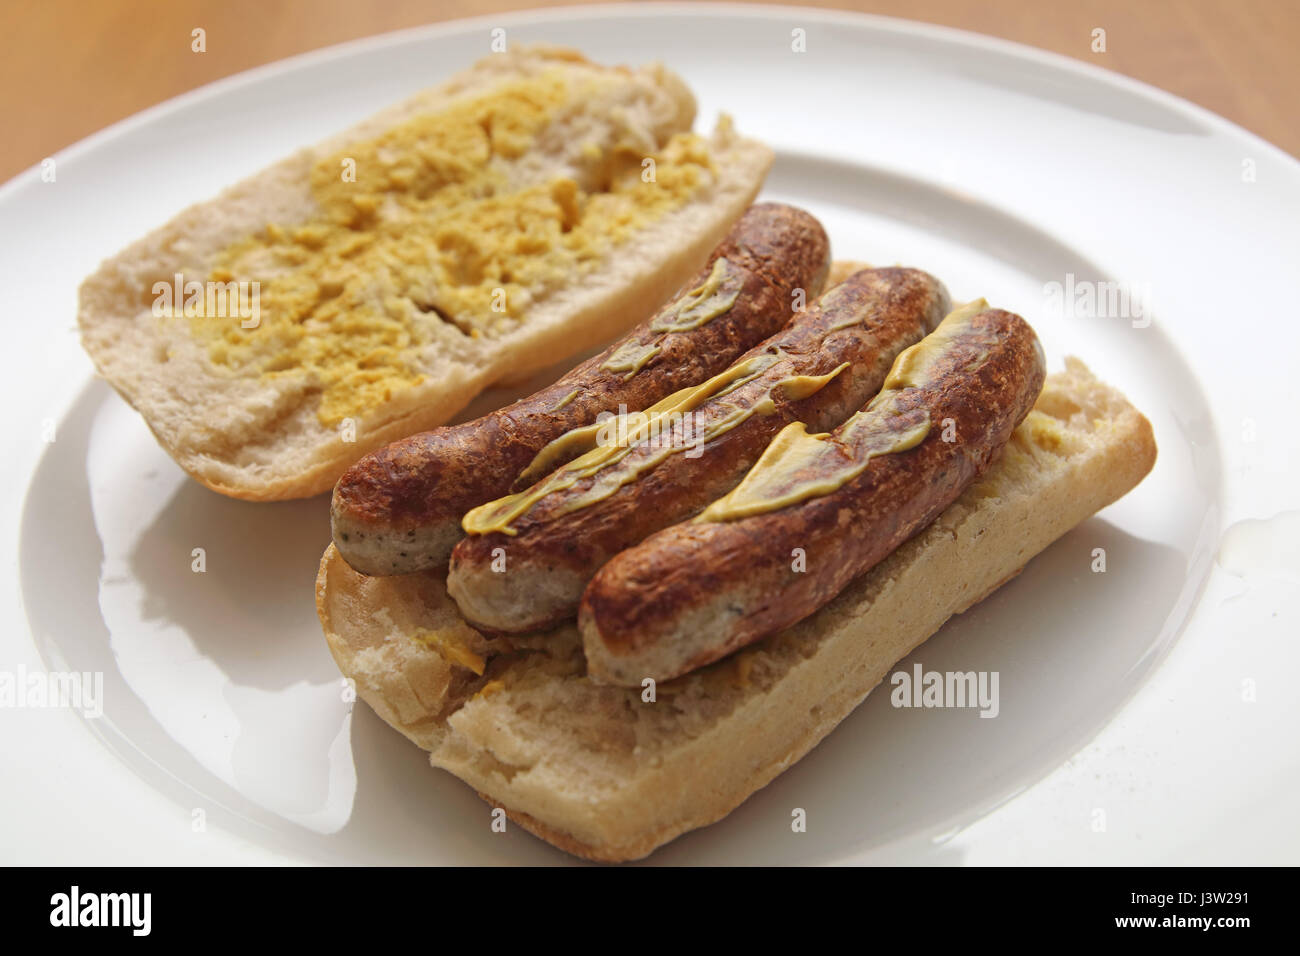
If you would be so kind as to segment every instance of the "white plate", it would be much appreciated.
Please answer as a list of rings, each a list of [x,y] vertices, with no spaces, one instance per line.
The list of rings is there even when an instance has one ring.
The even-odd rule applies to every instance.
[[[191,202],[487,54],[490,28],[505,26],[510,44],[541,40],[574,45],[602,62],[664,60],[697,91],[703,127],[723,108],[779,153],[764,195],[802,204],[823,218],[839,256],[916,265],[942,276],[958,299],[980,295],[1029,317],[1042,335],[1053,368],[1071,351],[1123,388],[1153,422],[1161,454],[1154,472],[1133,494],[1065,537],[992,598],[947,626],[901,666],[1000,672],[1000,714],[895,709],[876,693],[814,752],[720,824],[686,836],[652,858],[656,862],[1295,862],[1296,697],[1286,678],[1299,666],[1295,500],[1297,326],[1285,306],[1299,253],[1300,165],[1273,147],[1189,103],[1087,65],[978,36],[897,21],[807,10],[691,5],[576,9],[460,22],[350,44],[247,73],[154,108],[59,154],[53,184],[30,171],[0,190],[9,372],[3,379],[11,447],[3,465],[5,537],[15,544],[0,669],[103,672],[103,717],[32,708],[0,710],[0,740],[9,759],[0,829],[5,861],[124,862],[562,862],[567,858],[519,831],[492,835],[485,805],[362,706],[350,712],[312,610],[312,576],[329,534],[325,499],[256,506],[219,497],[186,479],[124,403],[94,378],[74,334],[76,285],[101,260]],[[1147,291],[1154,318],[1068,316],[1044,289],[1068,277]],[[808,811],[808,833],[790,833],[791,808]],[[191,571],[192,548],[206,549],[206,573]],[[1091,572],[1094,548],[1106,549],[1107,572]],[[791,50],[793,30],[805,30],[806,53]]]

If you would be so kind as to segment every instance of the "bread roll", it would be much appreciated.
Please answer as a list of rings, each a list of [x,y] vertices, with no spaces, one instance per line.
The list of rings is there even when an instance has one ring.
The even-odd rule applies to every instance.
[[[1150,471],[1157,453],[1150,425],[1117,391],[1098,381],[1078,359],[1067,359],[1065,371],[1050,375],[1036,405],[990,469],[936,520],[811,617],[720,662],[658,687],[656,703],[643,702],[640,690],[596,685],[587,679],[581,641],[573,624],[542,635],[485,639],[462,621],[439,572],[371,579],[352,571],[330,546],[323,556],[317,581],[317,608],[331,652],[364,700],[387,722],[430,753],[432,765],[452,771],[521,826],[569,853],[597,861],[637,859],[686,831],[716,822],[802,757],[856,707],[894,665],[951,618],[987,596],[1061,535],[1135,486]]]
[[[692,134],[695,100],[680,78],[658,64],[635,69],[597,66],[568,50],[534,46],[489,56],[467,71],[261,172],[181,214],[104,263],[80,288],[81,339],[99,371],[143,416],[163,447],[197,480],[221,493],[252,500],[286,499],[326,492],[349,464],[384,443],[446,422],[487,386],[555,363],[609,339],[644,319],[693,273],[754,197],[773,159],[769,148],[738,136],[724,117],[710,137]]]

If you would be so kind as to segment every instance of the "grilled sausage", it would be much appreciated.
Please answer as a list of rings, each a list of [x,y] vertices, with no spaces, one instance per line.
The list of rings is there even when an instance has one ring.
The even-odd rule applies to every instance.
[[[991,463],[1035,402],[1044,381],[1044,359],[1035,333],[1019,316],[987,308],[982,301],[954,312],[921,344],[900,355],[880,395],[829,435],[809,435],[800,423],[788,425],[738,486],[691,521],[675,525],[612,558],[596,575],[584,593],[579,618],[590,677],[599,682],[636,686],[646,678],[666,680],[708,663],[809,616],[937,516]]]
[[[566,460],[563,447],[548,447],[552,441],[572,429],[592,423],[600,412],[645,407],[686,386],[695,384],[725,369],[739,355],[785,326],[800,303],[819,294],[829,267],[829,242],[821,225],[812,215],[788,205],[770,203],[754,205],[744,214],[680,296],[604,352],[579,365],[548,388],[472,422],[421,433],[387,445],[357,462],[341,477],[334,490],[331,509],[333,539],[338,550],[354,569],[372,575],[399,574],[443,565],[460,536],[460,518],[473,507],[507,493],[524,472],[526,485]]]
[[[469,534],[453,551],[448,578],[449,591],[470,623],[489,631],[522,632],[544,628],[575,615],[586,584],[606,560],[654,532],[694,515],[737,483],[785,424],[799,420],[820,431],[842,422],[879,389],[896,355],[934,329],[949,308],[947,292],[938,280],[919,270],[893,268],[861,271],[828,292],[780,332],[749,352],[726,372],[664,401],[645,415],[607,421],[584,432],[590,451],[525,491],[479,507],[465,516],[464,527]]]

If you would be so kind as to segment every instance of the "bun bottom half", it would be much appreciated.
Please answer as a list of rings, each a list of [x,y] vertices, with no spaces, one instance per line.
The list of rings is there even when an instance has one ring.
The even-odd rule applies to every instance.
[[[721,819],[811,750],[876,687],[892,667],[944,624],[994,591],[1060,536],[1134,487],[1151,470],[1157,453],[1150,424],[1120,393],[1096,379],[1080,360],[1067,358],[1065,370],[1051,375],[1035,407],[988,472],[933,522],[811,617],[708,667],[658,686],[652,703],[639,690],[597,685],[588,680],[580,637],[572,623],[545,634],[487,639],[465,624],[445,589],[445,570],[374,579],[354,572],[330,545],[322,558],[317,583],[317,608],[331,653],[360,696],[388,723],[430,753],[431,764],[454,773],[515,823],[568,853],[600,862],[639,859],[681,834]]]

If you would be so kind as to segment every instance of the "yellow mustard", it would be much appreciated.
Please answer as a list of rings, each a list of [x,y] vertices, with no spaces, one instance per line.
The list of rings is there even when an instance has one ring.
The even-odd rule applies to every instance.
[[[662,340],[669,334],[693,330],[728,312],[734,305],[741,287],[739,272],[723,257],[718,257],[714,262],[709,275],[701,285],[688,291],[651,322],[650,330],[656,336],[643,344],[633,338],[623,343],[601,366],[604,370],[627,373],[622,376],[625,381],[632,378],[662,350]],[[730,289],[723,289],[723,283],[731,278],[735,280]]]
[[[558,401],[549,411],[553,413],[562,410],[578,396],[580,390],[575,388]]]
[[[699,522],[724,522],[777,510],[832,493],[863,472],[872,458],[912,449],[929,434],[930,422],[927,413],[910,416],[907,422],[886,422],[880,415],[859,411],[836,433],[809,434],[803,422],[792,422],[779,433],[744,479],[726,495],[712,503],[695,520]]]
[[[525,490],[479,506],[464,515],[462,526],[467,534],[518,533],[509,524],[547,495],[570,488],[580,480],[594,475],[623,460],[633,447],[648,440],[668,424],[712,399],[720,397],[758,376],[778,360],[776,355],[762,354],[742,361],[700,384],[682,389],[643,411],[624,416],[615,416],[567,433],[546,448],[568,440],[570,452],[584,446],[589,449]],[[656,445],[656,455],[649,456],[634,469],[619,469],[610,481],[595,484],[584,493],[572,496],[561,513],[568,513],[607,497],[671,454],[686,448],[663,440]],[[704,443],[738,424],[743,418],[728,416],[710,426],[708,433],[695,440]],[[752,410],[736,409],[747,417]],[[602,441],[601,435],[611,432],[613,436]]]
[[[931,425],[926,409],[902,409],[899,399],[905,390],[924,386],[930,379],[939,356],[966,329],[973,318],[989,306],[982,298],[952,311],[931,334],[898,355],[877,397],[832,433],[809,434],[803,422],[793,422],[781,431],[738,485],[695,518],[698,523],[731,521],[778,510],[832,493],[862,473],[873,458],[914,448],[928,436]]]
[[[724,257],[719,256],[714,262],[709,275],[701,285],[687,292],[676,304],[676,308],[657,316],[650,326],[652,331],[666,334],[693,330],[728,312],[734,305],[740,290],[740,283],[736,281],[731,289],[724,289],[723,285],[726,280],[739,277],[738,270]]]
[[[848,368],[850,363],[845,361],[830,372],[820,376],[801,375],[791,376],[776,383],[765,398],[755,405],[754,411],[761,414],[772,414],[776,413],[775,400],[776,394],[779,389],[782,397],[789,401],[797,401],[810,397]]]
[[[642,344],[633,339],[629,339],[620,346],[600,368],[617,373],[622,372],[624,380],[630,379],[656,355],[661,351],[661,346],[656,342]]]
[[[896,358],[882,386],[882,393],[898,389],[922,386],[926,384],[937,358],[967,327],[971,319],[989,308],[987,301],[982,297],[951,311],[934,331],[920,341],[906,349]]]
[[[367,141],[352,143],[312,164],[309,187],[319,211],[309,221],[290,227],[273,223],[221,251],[210,279],[258,281],[261,319],[254,329],[226,319],[194,318],[190,324],[216,364],[241,375],[298,376],[321,393],[318,417],[327,426],[359,413],[422,381],[422,353],[510,331],[534,302],[594,269],[611,250],[646,223],[689,201],[713,168],[704,139],[680,133],[655,155],[655,182],[642,181],[643,145],[628,143],[591,144],[609,174],[589,190],[563,175],[530,182],[526,155],[560,109],[594,92],[553,69],[528,79],[505,82],[482,95],[406,121]]]
[[[594,475],[598,478],[583,492],[570,496],[558,514],[568,514],[606,498],[670,456],[694,448],[702,448],[755,415],[776,414],[774,397],[778,390],[791,402],[809,397],[849,367],[847,362],[821,376],[795,375],[774,381],[763,398],[746,406],[723,406],[724,414],[713,419],[698,433],[673,433],[672,428],[687,413],[755,379],[785,357],[781,354],[768,352],[746,359],[699,385],[680,390],[642,412],[624,415],[616,428],[609,420],[572,430],[546,446],[521,477],[525,480],[541,478],[527,490],[481,506],[465,516],[462,525],[467,534],[518,533],[509,524],[547,495],[570,488],[580,480]],[[632,466],[612,467],[625,460],[632,447],[655,440],[649,453],[638,456]],[[555,462],[580,452],[584,452],[559,469],[552,472]]]

